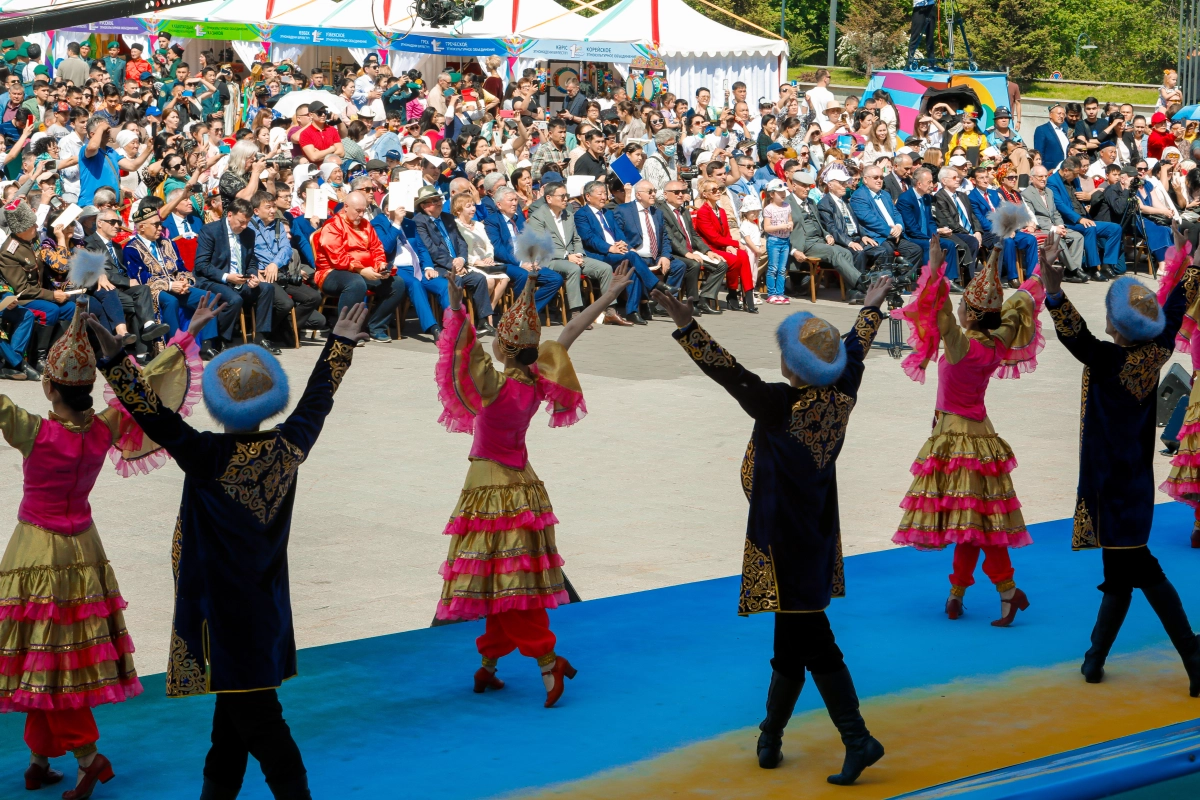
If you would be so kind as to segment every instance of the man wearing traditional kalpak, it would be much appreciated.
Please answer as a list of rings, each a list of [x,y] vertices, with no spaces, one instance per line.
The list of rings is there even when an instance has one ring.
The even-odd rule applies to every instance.
[[[1042,265],[1047,300],[1058,338],[1073,356],[1083,364],[1080,434],[1080,467],[1072,544],[1073,549],[1103,548],[1102,601],[1081,670],[1088,683],[1102,682],[1106,660],[1130,606],[1133,589],[1141,589],[1181,657],[1189,677],[1191,697],[1200,696],[1200,646],[1177,593],[1148,547],[1154,507],[1155,408],[1159,371],[1172,355],[1174,342],[1200,271],[1190,264],[1161,307],[1152,291],[1130,276],[1121,277],[1110,285],[1106,298],[1106,330],[1112,342],[1098,340],[1061,289],[1062,268],[1054,265],[1048,247]],[[1182,251],[1181,237],[1176,233],[1176,248]]]
[[[657,290],[652,294],[679,327],[673,334],[700,369],[728,392],[755,421],[741,469],[742,486],[750,502],[738,614],[775,613],[773,670],[757,750],[760,767],[771,770],[782,762],[782,735],[804,683],[806,669],[811,675],[846,748],[842,771],[827,778],[831,784],[848,785],[885,754],[883,746],[870,734],[861,715],[854,685],[825,613],[831,599],[845,594],[835,465],[863,375],[865,358],[881,322],[880,303],[886,298],[890,277],[871,285],[853,329],[843,340],[832,325],[806,312],[793,313],[780,324],[775,335],[781,351],[781,372],[788,383],[769,383],[739,364],[693,318],[690,307]]]
[[[1182,425],[1177,434],[1179,444],[1177,451],[1171,462],[1172,467],[1168,477],[1159,488],[1174,499],[1193,507],[1195,517],[1190,540],[1191,548],[1200,548],[1200,379],[1200,342],[1192,342],[1200,323],[1200,286],[1194,278],[1186,281],[1182,279],[1193,274],[1191,268],[1191,245],[1187,241],[1168,250],[1159,274],[1158,303],[1165,304],[1172,289],[1182,281],[1185,287],[1187,308],[1175,340],[1175,351],[1191,355],[1192,367],[1192,386]]]
[[[1030,602],[1016,585],[1008,548],[1031,544],[1010,474],[1017,462],[1008,443],[997,435],[986,412],[984,400],[991,377],[1015,378],[1036,368],[1036,355],[1045,346],[1038,319],[1043,295],[1040,279],[1032,276],[1006,302],[997,268],[1003,241],[1027,220],[1022,207],[1006,203],[991,215],[999,240],[985,264],[963,292],[956,314],[951,302],[939,243],[931,241],[929,262],[908,305],[891,313],[909,323],[912,352],[902,364],[909,377],[923,384],[927,363],[938,357],[938,388],[932,432],[912,465],[913,481],[900,506],[905,510],[892,542],[935,551],[954,545],[953,567],[945,612],[952,621],[963,615],[965,591],[974,583],[973,574],[982,551],[984,572],[998,590],[1001,603],[1000,616],[991,625],[1006,628]]]
[[[104,463],[111,459],[123,475],[149,471],[158,448],[118,408],[108,407],[97,415],[92,409],[96,359],[86,332],[86,295],[80,299],[67,331],[49,351],[42,388],[53,409],[45,419],[17,407],[9,398],[0,394],[0,435],[22,455],[23,493],[17,524],[0,563],[0,712],[26,712],[25,741],[31,752],[24,788],[34,790],[63,780],[63,773],[50,767],[48,760],[71,752],[78,762],[76,787],[61,794],[67,800],[90,798],[97,782],[106,783],[115,775],[110,761],[96,750],[99,733],[91,709],[98,705],[122,701],[143,691],[133,661],[134,644],[125,626],[123,610],[127,607],[92,517],[89,496]],[[173,408],[186,412],[198,398],[199,353],[190,337],[177,338],[147,367],[146,380],[159,388]],[[70,281],[79,288],[93,287],[104,268],[104,257],[81,251],[71,260]]]
[[[556,518],[544,485],[530,464],[524,438],[538,408],[545,405],[552,428],[573,425],[586,415],[586,404],[567,349],[609,307],[629,282],[628,267],[618,269],[608,290],[590,306],[567,323],[557,341],[541,341],[532,279],[498,325],[492,352],[504,368],[499,371],[478,341],[475,329],[462,306],[462,289],[449,282],[450,306],[445,310],[436,371],[439,398],[445,408],[439,420],[451,431],[473,434],[470,465],[458,503],[444,531],[450,538],[448,556],[439,571],[444,581],[436,616],[444,621],[486,618],[485,633],[475,641],[483,663],[474,676],[474,691],[499,690],[506,684],[496,676],[498,660],[515,649],[538,662],[546,692],[545,707],[554,706],[564,691],[564,678],[574,678],[577,669],[555,652],[556,638],[549,625],[547,610],[569,602],[555,539]],[[526,231],[515,244],[519,261],[537,265],[550,260],[554,251],[550,240]]]
[[[280,425],[260,431],[261,423],[288,407],[288,380],[278,361],[262,346],[245,345],[225,350],[205,368],[202,381],[204,404],[225,433],[199,432],[184,422],[119,354],[119,343],[92,319],[88,321],[104,352],[100,366],[116,396],[149,437],[166,448],[185,474],[182,501],[172,541],[175,604],[166,681],[167,696],[178,697],[216,693],[210,749],[205,760],[202,800],[230,800],[238,796],[250,754],[256,758],[276,800],[308,800],[310,793],[301,754],[284,719],[276,688],[297,674],[293,621],[291,614],[287,551],[298,470],[315,445],[358,341],[365,341],[366,306],[361,304],[342,310],[295,409]],[[189,324],[193,335],[216,317],[224,306],[210,307],[211,295],[200,301]]]

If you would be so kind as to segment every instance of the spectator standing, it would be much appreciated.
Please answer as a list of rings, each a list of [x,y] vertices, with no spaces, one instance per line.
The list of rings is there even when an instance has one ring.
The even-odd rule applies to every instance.
[[[88,79],[89,65],[80,56],[80,46],[78,42],[69,42],[67,46],[67,57],[61,61],[56,70],[57,76],[75,86],[83,87]]]
[[[783,181],[776,178],[767,185],[766,192],[769,201],[762,211],[763,231],[766,236],[767,266],[766,284],[768,296],[767,302],[774,304],[786,304],[791,302],[784,293],[787,265],[790,249],[790,236],[792,228],[791,210],[787,203],[788,190]]]
[[[1069,148],[1069,143],[1064,122],[1066,115],[1065,110],[1061,104],[1056,103],[1048,109],[1048,121],[1034,130],[1034,147],[1041,155],[1043,165],[1049,170],[1057,169],[1059,165],[1066,156]]]

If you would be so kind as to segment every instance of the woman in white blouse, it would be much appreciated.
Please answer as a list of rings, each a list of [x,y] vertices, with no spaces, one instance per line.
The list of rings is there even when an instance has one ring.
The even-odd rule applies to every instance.
[[[498,307],[508,286],[509,280],[502,265],[495,261],[493,247],[482,222],[475,219],[476,203],[469,192],[455,196],[451,204],[451,211],[455,218],[458,229],[468,247],[467,260],[468,269],[482,274],[486,277],[493,307]]]

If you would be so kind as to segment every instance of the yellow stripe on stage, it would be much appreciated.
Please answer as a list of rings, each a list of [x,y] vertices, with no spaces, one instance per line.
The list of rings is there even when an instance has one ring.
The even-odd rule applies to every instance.
[[[865,772],[852,792],[858,800],[884,798],[1081,747],[1200,717],[1200,700],[1188,697],[1188,678],[1174,650],[1156,650],[1109,659],[1103,684],[1085,684],[1077,662],[1007,673],[998,678],[966,679],[943,685],[865,701],[862,708],[869,729],[886,747],[886,757]],[[755,756],[758,727],[749,727],[597,776],[518,796],[532,800],[569,797],[573,800],[659,800],[663,798],[745,800],[847,798],[847,789],[827,784],[825,777],[840,770],[844,748],[823,707],[794,717],[784,733],[784,762],[775,770],[760,770]],[[803,691],[810,699],[818,694],[810,678]],[[763,711],[757,707],[746,710],[751,719]]]

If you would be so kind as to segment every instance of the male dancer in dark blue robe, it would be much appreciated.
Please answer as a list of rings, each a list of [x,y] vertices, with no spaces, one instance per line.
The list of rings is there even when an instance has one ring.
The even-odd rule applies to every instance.
[[[741,468],[742,485],[750,503],[738,614],[775,613],[773,672],[757,749],[760,766],[771,770],[781,762],[782,735],[804,683],[806,669],[811,674],[847,750],[841,773],[829,776],[829,782],[846,786],[885,754],[882,745],[871,736],[860,713],[854,685],[825,613],[831,598],[845,595],[835,466],[864,371],[864,360],[883,318],[878,307],[885,298],[891,279],[882,279],[870,287],[852,332],[841,341],[834,327],[804,311],[790,315],[778,328],[777,337],[782,353],[782,373],[789,383],[768,383],[736,362],[692,317],[691,308],[657,289],[652,295],[679,327],[673,334],[701,370],[727,391],[756,422]]]
[[[210,747],[206,760],[201,800],[233,800],[239,793],[250,754],[257,759],[276,800],[310,800],[306,771],[283,714],[275,689],[297,673],[287,554],[298,469],[315,444],[358,341],[365,340],[366,306],[344,307],[294,411],[276,427],[259,431],[260,423],[287,408],[287,376],[268,350],[253,344],[227,349],[207,364],[202,383],[206,407],[226,433],[198,432],[165,406],[120,350],[118,342],[93,320],[88,320],[105,356],[99,365],[117,397],[148,437],[163,446],[185,473],[182,501],[172,544],[175,602],[166,684],[168,697],[217,693]],[[198,331],[221,310],[203,299],[193,315],[190,331]]]
[[[1083,364],[1080,443],[1080,471],[1074,520],[1073,549],[1103,548],[1102,602],[1081,671],[1089,684],[1102,681],[1105,661],[1128,611],[1134,588],[1140,589],[1159,618],[1182,659],[1190,681],[1190,696],[1200,696],[1200,647],[1177,592],[1150,551],[1148,541],[1153,521],[1156,389],[1161,368],[1173,354],[1175,337],[1198,284],[1199,270],[1191,263],[1162,308],[1151,291],[1131,277],[1120,277],[1111,286],[1106,299],[1107,317],[1106,331],[1114,341],[1098,341],[1061,289],[1062,267],[1055,265],[1058,243],[1051,238],[1042,254],[1042,278],[1057,336],[1070,353]]]

